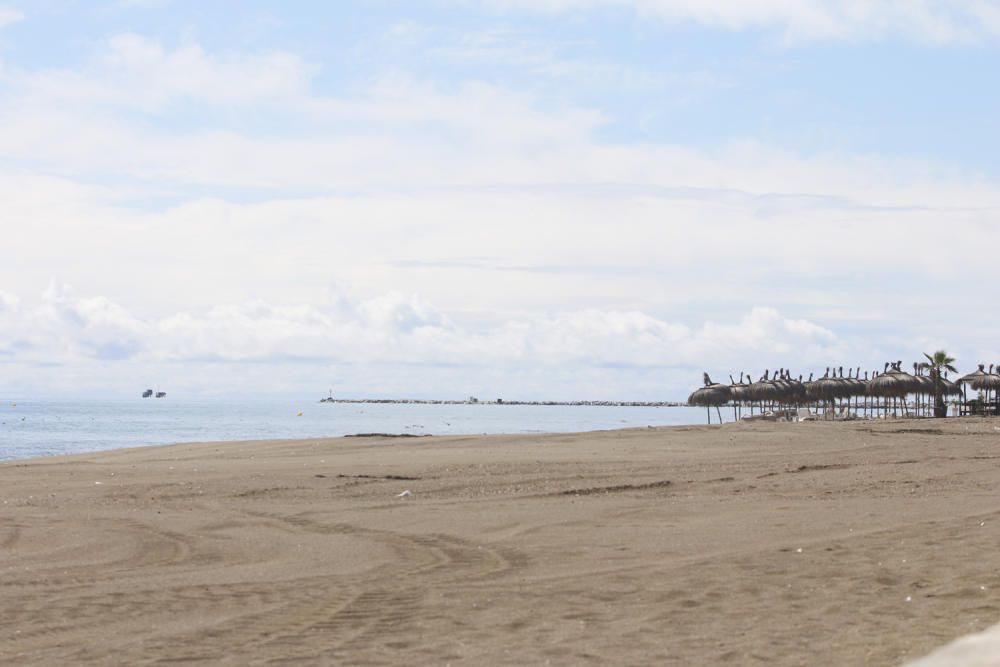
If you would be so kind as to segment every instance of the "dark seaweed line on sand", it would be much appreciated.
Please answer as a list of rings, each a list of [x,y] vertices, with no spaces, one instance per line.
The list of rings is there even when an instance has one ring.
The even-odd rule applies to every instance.
[[[431,434],[420,434],[400,433],[396,434],[388,433],[358,433],[356,434],[349,434],[342,437],[348,438],[409,438],[432,437]]]
[[[673,484],[669,479],[660,481],[643,484],[628,484],[600,487],[591,487],[579,489],[572,489],[545,495],[550,496],[582,496],[600,494],[607,494],[634,491],[642,491],[663,488],[665,488]]]

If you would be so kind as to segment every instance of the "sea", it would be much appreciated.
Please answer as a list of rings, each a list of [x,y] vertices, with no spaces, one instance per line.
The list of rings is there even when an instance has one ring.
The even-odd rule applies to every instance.
[[[0,461],[185,442],[332,437],[366,433],[433,435],[511,434],[580,432],[640,427],[705,423],[705,409],[685,407],[565,406],[473,404],[365,404],[319,403],[314,400],[274,399],[177,399],[169,397],[163,398],[49,400],[8,398],[0,400]]]

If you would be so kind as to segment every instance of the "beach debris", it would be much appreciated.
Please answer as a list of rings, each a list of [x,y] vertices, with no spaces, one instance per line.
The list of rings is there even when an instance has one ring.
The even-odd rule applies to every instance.
[[[101,485],[104,484],[100,481],[95,481],[95,485]]]
[[[796,551],[796,553],[803,553],[803,549],[801,548],[797,548]]]
[[[910,602],[912,601],[912,597],[911,596],[907,596],[905,600],[906,602]]]
[[[395,497],[400,497],[400,498],[412,496],[412,492],[409,490],[404,490],[404,491],[400,493]]]

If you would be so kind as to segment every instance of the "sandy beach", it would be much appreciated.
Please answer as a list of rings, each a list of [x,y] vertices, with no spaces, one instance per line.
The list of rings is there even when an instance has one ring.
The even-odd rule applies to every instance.
[[[897,665],[1000,620],[1000,421],[958,419],[867,423],[738,424],[719,427],[680,427],[566,435],[423,438],[366,438],[175,445],[0,464],[0,562],[2,585],[0,664],[137,664],[165,662],[412,665],[424,664]]]

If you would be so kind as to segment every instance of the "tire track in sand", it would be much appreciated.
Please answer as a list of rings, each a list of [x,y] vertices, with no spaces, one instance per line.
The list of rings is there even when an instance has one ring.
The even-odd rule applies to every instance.
[[[473,582],[501,575],[523,563],[523,557],[441,534],[416,536],[340,523],[327,523],[300,515],[291,516],[253,511],[246,515],[307,533],[350,536],[373,541],[390,549],[395,556],[392,563],[372,571],[360,582],[354,577],[302,578],[287,590],[283,603],[257,613],[244,615],[227,623],[190,636],[170,637],[166,644],[146,646],[165,659],[174,660],[172,647],[187,646],[186,659],[217,660],[231,654],[233,646],[239,646],[240,655],[252,656],[255,661],[275,661],[279,662],[337,658],[340,652],[375,635],[380,636],[414,624],[420,615],[425,596],[436,585],[459,580]]]

